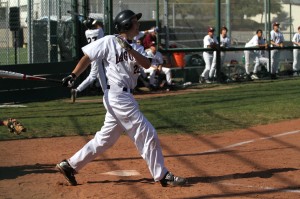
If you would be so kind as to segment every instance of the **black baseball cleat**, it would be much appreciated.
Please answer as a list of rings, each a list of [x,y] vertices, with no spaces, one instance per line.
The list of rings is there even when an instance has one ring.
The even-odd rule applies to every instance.
[[[174,186],[184,186],[187,182],[187,180],[186,179],[181,177],[175,176],[170,172],[167,172],[163,179],[160,180],[161,185],[164,187],[169,186],[167,185]]]
[[[63,160],[63,161],[56,165],[56,167],[59,171],[60,173],[64,175],[65,179],[66,178],[70,185],[75,186],[77,185],[77,180],[76,182],[75,175],[76,171],[71,167],[67,161],[68,160]]]

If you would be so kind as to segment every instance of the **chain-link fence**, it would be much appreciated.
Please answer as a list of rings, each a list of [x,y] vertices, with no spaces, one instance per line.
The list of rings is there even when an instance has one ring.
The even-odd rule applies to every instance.
[[[5,65],[31,63],[46,63],[53,62],[68,61],[76,59],[81,46],[85,45],[86,41],[84,36],[82,22],[86,17],[77,14],[84,13],[84,9],[88,10],[88,6],[87,1],[63,0],[58,0],[54,1],[48,0],[0,0],[0,65]],[[103,2],[94,0],[94,4],[90,3],[91,11],[96,12],[95,16],[103,15]],[[99,13],[100,7],[102,11]]]
[[[300,9],[300,0],[255,0],[251,1],[247,0],[189,0],[185,1],[175,0],[159,0],[159,19],[162,24],[163,29],[159,35],[163,44],[167,47],[174,43],[179,48],[186,49],[197,48],[198,53],[201,54],[201,48],[203,48],[203,39],[207,34],[207,30],[210,26],[216,28],[215,37],[220,35],[219,29],[223,26],[228,27],[228,35],[231,40],[231,47],[236,48],[244,48],[245,44],[250,41],[258,29],[263,30],[263,36],[270,45],[270,33],[273,28],[272,22],[280,22],[280,30],[283,34],[285,40],[284,47],[280,51],[280,70],[292,70],[293,54],[292,50],[293,46],[292,39],[294,34],[298,32],[298,27],[300,23],[299,13]],[[226,51],[225,65],[229,64],[233,61],[244,67],[244,50]],[[298,70],[300,69],[298,65]]]
[[[130,9],[134,11],[143,13],[140,30],[144,30],[154,26],[160,26],[158,38],[160,43],[167,48],[173,44],[180,48],[203,48],[203,39],[207,32],[207,27],[212,26],[219,30],[218,23],[221,26],[225,25],[229,30],[228,34],[231,39],[231,43],[232,47],[244,47],[246,42],[250,40],[257,29],[262,29],[268,42],[272,22],[277,21],[281,24],[281,30],[284,34],[286,46],[291,45],[291,40],[297,28],[300,23],[298,15],[300,8],[300,0],[294,0],[200,0],[147,0],[143,1],[135,0],[117,0],[113,1],[107,0],[81,0],[58,0],[54,1],[46,0],[0,0],[0,65],[28,63],[37,63],[67,61],[76,59],[80,53],[80,47],[85,44],[85,37],[83,35],[82,21],[86,15],[103,20],[106,33],[113,33],[113,28],[111,20],[110,22],[111,26],[107,26],[109,20],[114,18],[119,11],[126,9]],[[230,59],[237,59],[241,60],[242,51],[238,52],[228,52]],[[19,18],[13,15],[19,15],[20,26],[12,30],[10,24],[19,23],[14,21]],[[291,56],[290,50],[284,50],[287,52],[281,55],[290,60]],[[76,16],[72,15],[67,11],[72,11],[73,14],[79,13],[84,16]],[[218,2],[221,4],[218,9]],[[219,32],[214,32],[217,36]],[[108,16],[110,12],[112,16]]]

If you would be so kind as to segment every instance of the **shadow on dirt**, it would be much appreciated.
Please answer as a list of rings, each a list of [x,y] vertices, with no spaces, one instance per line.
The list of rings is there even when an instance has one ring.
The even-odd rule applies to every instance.
[[[255,198],[259,195],[260,196],[264,194],[278,193],[283,192],[289,192],[298,191],[300,187],[298,186],[289,186],[287,187],[277,188],[262,190],[247,191],[245,192],[231,193],[213,194],[201,196],[192,197],[184,198],[181,199],[202,199],[219,198],[238,198],[253,196],[253,198]]]
[[[194,177],[188,178],[188,180],[189,184],[206,183],[210,183],[217,182],[225,180],[239,179],[244,178],[257,178],[255,177],[262,178],[271,178],[274,174],[279,173],[293,171],[297,170],[299,169],[291,168],[273,168],[275,169],[270,169],[262,171],[254,171],[243,173],[227,174],[229,175],[216,176],[198,177]]]
[[[0,167],[0,180],[9,179],[15,179],[15,178],[29,174],[48,173],[54,173],[59,172],[55,170],[55,165],[53,164],[36,164],[34,165],[28,165],[14,166],[4,167]]]

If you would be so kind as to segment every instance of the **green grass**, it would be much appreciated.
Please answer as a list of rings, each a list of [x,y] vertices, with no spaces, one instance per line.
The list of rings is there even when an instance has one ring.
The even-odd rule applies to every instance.
[[[198,92],[182,95],[158,97],[138,100],[141,110],[158,131],[158,133],[193,133],[204,134],[215,133],[262,124],[273,123],[279,121],[300,118],[300,79],[293,79],[291,80],[265,81],[246,84],[233,84],[232,88],[220,90],[205,90],[200,87]],[[0,108],[1,117],[12,117],[20,119],[28,128],[28,132],[20,136],[15,136],[11,134],[4,128],[0,128],[0,140],[36,137],[47,137],[73,135],[82,135],[93,134],[101,128],[104,120],[105,110],[102,103],[96,102],[70,104],[66,99],[46,102],[36,103],[28,103],[26,108]],[[100,97],[88,97],[88,99],[99,98]],[[218,87],[223,87],[223,85],[219,85]]]
[[[14,65],[15,63],[15,48],[0,48],[0,65]],[[28,55],[27,57],[28,51],[27,53],[28,49],[26,48],[18,48],[16,53],[20,55],[17,55],[17,63],[20,64],[24,64],[28,63]]]

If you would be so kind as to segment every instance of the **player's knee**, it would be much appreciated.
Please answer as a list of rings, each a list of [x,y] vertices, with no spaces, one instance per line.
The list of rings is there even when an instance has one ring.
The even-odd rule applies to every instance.
[[[153,151],[154,150],[158,148],[159,146],[159,139],[155,136],[153,137],[149,140],[147,145],[148,145],[149,150]]]

